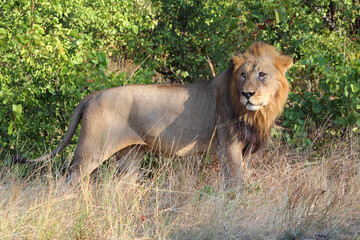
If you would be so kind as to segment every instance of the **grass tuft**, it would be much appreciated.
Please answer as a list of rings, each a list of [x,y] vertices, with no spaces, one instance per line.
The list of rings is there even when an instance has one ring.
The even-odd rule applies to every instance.
[[[203,158],[171,159],[155,159],[149,157],[137,182],[133,181],[129,175],[116,170],[116,161],[110,161],[89,178],[85,179],[77,187],[71,188],[65,184],[60,170],[49,163],[39,166],[24,174],[23,166],[11,166],[0,169],[0,239],[282,239],[360,239],[360,171],[359,140],[351,146],[341,143],[325,146],[323,152],[299,151],[275,142],[271,142],[271,147],[261,156],[248,159],[245,170],[246,185],[244,192],[240,194],[236,191],[225,191],[221,189],[221,178],[216,160],[207,158],[205,163]]]

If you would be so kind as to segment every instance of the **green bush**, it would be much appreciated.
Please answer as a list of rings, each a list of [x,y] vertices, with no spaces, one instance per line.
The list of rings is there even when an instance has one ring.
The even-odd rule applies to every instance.
[[[128,54],[127,43],[130,38],[134,38],[142,28],[150,29],[153,25],[149,19],[148,9],[136,1],[117,0],[109,1],[92,1],[88,0],[62,1],[53,1],[7,1],[0,3],[0,51],[2,56],[0,66],[0,116],[1,144],[0,151],[8,152],[9,147],[14,149],[17,137],[20,143],[30,140],[40,145],[44,143],[48,146],[58,142],[58,138],[66,130],[67,124],[74,108],[81,98],[96,90],[121,85],[127,82],[129,76],[125,72],[105,74],[109,59],[116,59],[123,58]],[[145,74],[137,72],[134,76]]]
[[[235,1],[224,1],[174,0],[170,1],[156,0],[151,0],[154,10],[157,23],[155,28],[144,35],[148,48],[138,51],[144,54],[142,58],[151,53],[152,58],[147,61],[149,67],[155,68],[159,72],[174,82],[192,82],[210,79],[213,74],[208,62],[209,60],[213,65],[214,70],[218,75],[228,64],[230,55],[234,53],[241,46],[246,46],[241,38],[241,18],[240,18],[244,5],[239,4]]]
[[[254,41],[264,41],[272,44],[280,50],[294,57],[295,63],[288,75],[292,86],[289,103],[284,113],[283,124],[290,132],[285,135],[288,142],[302,145],[309,143],[318,136],[318,130],[322,127],[328,128],[331,135],[345,134],[346,130],[356,130],[360,125],[360,101],[358,96],[360,89],[359,59],[360,49],[359,45],[360,27],[360,6],[350,1],[304,1],[300,0],[292,1],[239,1],[152,0],[154,7],[157,24],[154,30],[143,35],[150,47],[136,52],[143,52],[143,58],[150,53],[153,57],[148,66],[154,68],[153,59],[157,63],[156,70],[163,73],[173,81],[184,81],[192,82],[211,78],[211,71],[207,59],[213,63],[216,73],[220,73],[228,66],[228,57],[237,50],[242,51]]]
[[[358,96],[360,89],[360,38],[360,6],[352,1],[301,1],[234,1],[164,0],[138,0],[134,1],[120,0],[23,1],[1,1],[0,6],[0,51],[2,57],[0,61],[0,122],[1,140],[0,153],[15,154],[17,138],[20,146],[27,141],[40,145],[50,146],[59,142],[59,136],[63,135],[75,105],[86,95],[97,90],[129,83],[150,83],[156,72],[173,81],[192,82],[210,79],[212,75],[211,63],[216,74],[222,72],[228,65],[229,57],[237,51],[242,51],[254,41],[264,41],[274,45],[279,50],[294,57],[294,65],[287,76],[292,86],[289,101],[281,121],[286,130],[286,141],[300,145],[310,143],[316,137],[320,127],[325,126],[329,134],[336,137],[350,132],[357,133],[360,125],[360,100]],[[108,62],[120,60],[134,63],[138,66],[132,74],[122,71],[109,71]]]

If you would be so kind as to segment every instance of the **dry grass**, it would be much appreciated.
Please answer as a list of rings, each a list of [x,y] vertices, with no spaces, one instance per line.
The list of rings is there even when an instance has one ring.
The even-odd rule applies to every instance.
[[[204,164],[202,159],[162,159],[140,183],[132,184],[127,181],[126,177],[117,173],[112,163],[102,167],[91,180],[87,179],[74,189],[67,187],[57,173],[42,169],[42,175],[35,171],[29,180],[19,179],[16,166],[0,170],[0,239],[7,239],[360,239],[360,180],[359,141],[350,147],[340,143],[327,146],[321,154],[310,152],[298,152],[273,141],[269,149],[262,157],[250,159],[247,164],[246,175],[246,189],[241,195],[234,191],[225,191],[220,188],[221,180],[217,172],[216,163]]]

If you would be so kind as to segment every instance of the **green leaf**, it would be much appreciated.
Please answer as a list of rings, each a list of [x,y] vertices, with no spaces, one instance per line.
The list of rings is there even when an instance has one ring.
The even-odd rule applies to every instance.
[[[286,22],[287,22],[288,16],[288,15],[286,10],[283,6],[280,10],[279,16],[281,20],[281,21]]]
[[[102,71],[100,71],[100,75],[101,75],[104,81],[106,81],[107,78],[104,72]]]
[[[7,47],[7,45],[5,41],[1,39],[0,40],[0,46],[6,49]]]
[[[0,28],[0,35],[4,37],[5,35],[6,37],[7,32],[4,28]]]
[[[324,69],[324,74],[326,74],[327,76],[327,74],[331,73],[331,68],[327,67]]]
[[[20,105],[13,104],[12,107],[13,111],[17,114],[20,115],[22,112],[22,106]]]
[[[246,25],[251,31],[255,26],[254,22],[250,21],[247,21],[246,24]]]
[[[36,16],[35,18],[35,22],[38,23],[42,23],[42,18],[40,16]]]
[[[275,15],[276,23],[279,23],[280,22],[279,18],[279,14],[277,10],[275,9],[274,8]]]
[[[77,55],[72,59],[71,63],[72,61],[72,64],[77,64],[77,65],[82,63],[83,61],[83,57],[78,55]]]
[[[320,113],[322,109],[322,106],[320,104],[316,104],[315,111],[315,113]]]
[[[359,89],[359,88],[355,83],[355,85],[351,83],[350,86],[353,93],[357,93]]]
[[[356,115],[359,115],[355,113],[351,113],[353,114],[349,114],[349,116],[347,118],[347,123],[351,126],[352,126],[356,123],[358,119]]]
[[[60,56],[63,61],[67,62],[68,61],[68,57],[65,53],[61,53]]]
[[[19,35],[18,35],[14,37],[16,38],[14,39],[16,39],[19,44],[20,42],[20,44],[24,42],[24,40],[23,36]]]
[[[78,38],[79,36],[79,30],[77,29],[74,29],[70,30],[69,34],[71,37]]]
[[[229,31],[231,31],[238,28],[239,27],[238,23],[232,22],[234,23],[231,23],[229,27]]]
[[[139,30],[139,29],[137,25],[133,25],[132,28],[133,32],[136,34],[138,34]]]
[[[100,62],[100,63],[104,64],[102,63],[106,63],[106,54],[103,52],[99,53],[98,54],[98,58]]]
[[[8,135],[12,135],[13,131],[14,122],[12,121],[11,121],[8,127]]]

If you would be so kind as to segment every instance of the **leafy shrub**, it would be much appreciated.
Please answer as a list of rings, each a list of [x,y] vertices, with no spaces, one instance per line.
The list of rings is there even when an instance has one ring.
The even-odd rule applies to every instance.
[[[0,153],[6,148],[15,148],[15,140],[18,135],[21,142],[31,139],[36,143],[49,145],[58,142],[58,137],[63,134],[75,105],[86,95],[93,91],[126,83],[129,77],[125,72],[105,74],[109,59],[124,58],[127,53],[127,42],[129,38],[134,38],[141,28],[151,28],[152,24],[148,17],[148,11],[146,7],[135,1],[115,0],[105,2],[84,0],[66,1],[55,0],[53,1],[5,1],[0,4],[0,51],[2,56],[0,66],[0,119],[1,141]],[[143,73],[134,73],[138,75]]]
[[[310,143],[318,136],[319,128],[325,125],[330,135],[336,137],[358,132],[360,124],[360,101],[358,96],[360,89],[359,35],[360,23],[360,6],[352,1],[309,0],[281,1],[240,1],[159,0],[135,1],[117,0],[103,1],[78,0],[28,1],[21,0],[0,2],[0,51],[2,57],[0,61],[0,122],[1,140],[0,153],[11,148],[11,154],[15,152],[17,136],[20,143],[30,139],[35,143],[48,146],[57,143],[65,130],[75,105],[86,95],[97,90],[129,83],[150,83],[156,72],[173,81],[190,82],[210,79],[214,73],[218,74],[228,66],[228,59],[234,52],[243,50],[254,41],[264,41],[274,45],[278,49],[294,57],[294,65],[287,76],[292,86],[288,105],[282,118],[283,126],[287,129],[286,140],[301,145]],[[111,72],[107,69],[109,61],[120,60],[133,62],[139,66],[132,74],[122,71]]]
[[[160,0],[152,0],[155,11],[155,17],[157,24],[153,31],[146,32],[144,37],[151,48],[144,48],[138,52],[143,52],[144,56],[150,53],[153,57],[152,61],[148,66],[154,68],[153,59],[157,62],[156,70],[163,73],[173,81],[187,81],[192,82],[211,78],[211,70],[207,59],[211,59],[217,74],[227,67],[228,57],[236,51],[244,50],[254,41],[264,41],[274,45],[280,50],[294,57],[295,63],[289,73],[289,77],[292,87],[289,104],[284,112],[283,125],[290,131],[286,136],[287,141],[301,145],[310,143],[318,136],[319,128],[325,126],[330,129],[329,133],[336,136],[346,134],[346,129],[355,130],[360,126],[360,101],[358,96],[360,89],[359,62],[360,6],[355,3],[347,1],[304,1],[300,0],[292,1],[212,1],[178,0],[174,1]]]
[[[240,16],[245,5],[241,5],[234,1],[218,1],[176,0],[170,1],[156,0],[152,0],[152,5],[155,10],[156,27],[151,31],[146,33],[145,38],[149,48],[143,49],[144,56],[150,53],[153,57],[147,62],[159,72],[173,81],[178,81],[192,82],[209,79],[213,74],[208,62],[209,60],[213,64],[216,74],[221,72],[224,67],[228,65],[228,57],[235,52],[240,45],[244,45],[239,37],[241,32]],[[155,61],[157,66],[151,65]]]

